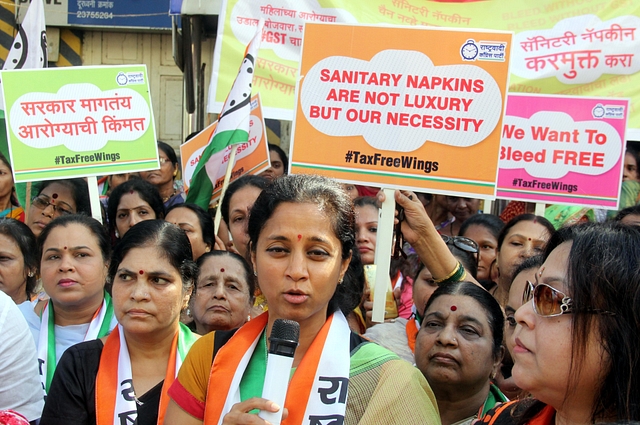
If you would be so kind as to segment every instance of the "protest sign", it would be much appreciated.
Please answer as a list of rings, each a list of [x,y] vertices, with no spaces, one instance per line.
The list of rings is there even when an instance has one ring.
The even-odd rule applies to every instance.
[[[266,18],[263,42],[256,68],[255,84],[263,93],[266,118],[292,119],[294,103],[294,88],[300,56],[301,40],[306,22],[325,22],[447,27],[506,30],[515,32],[512,54],[512,65],[509,92],[518,92],[631,98],[628,127],[640,129],[640,109],[634,105],[640,103],[640,61],[635,56],[640,48],[640,2],[628,0],[570,1],[546,0],[521,0],[448,3],[423,0],[255,0],[224,0],[221,8],[209,100],[209,112],[219,112],[236,72],[233,58],[239,56],[253,33],[258,17]],[[633,133],[640,141],[640,131],[635,129]]]
[[[257,93],[251,100],[251,112],[249,134],[249,142],[237,145],[232,145],[211,157],[206,169],[214,187],[214,191],[211,198],[213,202],[219,197],[231,149],[236,148],[235,164],[231,176],[232,181],[246,174],[258,174],[269,167],[269,157],[268,144],[264,122],[260,105],[260,98]],[[194,172],[203,151],[211,139],[218,121],[216,121],[185,143],[180,146],[184,186],[188,189]]]
[[[102,175],[140,171],[159,168],[154,123],[150,99],[147,73],[145,65],[122,65],[116,66],[56,68],[32,70],[13,70],[0,72],[6,109],[7,133],[14,175],[17,182]]]
[[[625,128],[629,105],[628,100],[617,99],[543,95],[509,94],[503,127],[497,197],[542,203],[569,204],[617,209],[621,180],[625,141]]]
[[[316,173],[359,184],[404,188],[440,193],[494,196],[501,125],[508,74],[511,34],[502,32],[466,31],[403,27],[382,27],[307,23],[301,65],[301,76],[293,133],[291,173]]]

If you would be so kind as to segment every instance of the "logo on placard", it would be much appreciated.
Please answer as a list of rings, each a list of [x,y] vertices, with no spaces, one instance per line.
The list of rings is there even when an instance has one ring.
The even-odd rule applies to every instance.
[[[605,119],[623,119],[624,117],[625,107],[620,105],[607,105],[597,104],[592,111],[592,115],[594,118]]]
[[[144,73],[142,72],[129,72],[127,73],[123,72],[119,72],[116,77],[116,81],[118,85],[122,86],[129,85],[141,84],[145,84]]]
[[[592,114],[594,118],[603,118],[605,114],[605,109],[602,104],[599,104],[595,106],[592,111]]]
[[[468,39],[461,47],[460,53],[463,60],[466,61],[481,61],[502,62],[506,62],[506,51],[507,43],[500,41],[476,41],[472,39]]]
[[[126,85],[128,81],[127,77],[124,72],[119,72],[116,78],[116,81],[118,85],[122,86]]]
[[[466,43],[462,45],[460,52],[463,60],[471,61],[475,60],[478,55],[479,51],[478,47],[473,39],[469,39]]]

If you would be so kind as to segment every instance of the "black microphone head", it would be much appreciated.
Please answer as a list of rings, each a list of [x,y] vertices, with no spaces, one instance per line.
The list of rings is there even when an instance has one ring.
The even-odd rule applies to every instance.
[[[269,339],[277,339],[287,341],[298,342],[299,338],[300,326],[298,322],[292,320],[284,319],[276,319],[274,322]]]
[[[292,320],[282,319],[276,319],[273,324],[269,338],[270,344],[269,353],[290,356],[292,357],[298,344],[299,338],[300,326],[298,322]]]

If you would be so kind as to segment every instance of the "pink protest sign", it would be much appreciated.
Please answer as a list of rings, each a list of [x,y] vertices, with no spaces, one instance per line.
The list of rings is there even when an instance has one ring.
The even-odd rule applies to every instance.
[[[625,142],[625,131],[630,102],[625,99],[593,98],[545,95],[509,94],[503,126],[500,152],[497,197],[543,203],[568,204],[616,209],[620,190]]]

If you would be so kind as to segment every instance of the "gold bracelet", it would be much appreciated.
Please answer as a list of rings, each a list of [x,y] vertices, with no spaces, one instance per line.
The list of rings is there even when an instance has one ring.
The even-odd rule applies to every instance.
[[[437,279],[434,280],[434,283],[439,284],[445,281],[446,281],[452,277],[457,273],[459,272],[459,270],[462,266],[460,262],[458,261],[455,268],[454,269],[450,274],[443,278]]]

